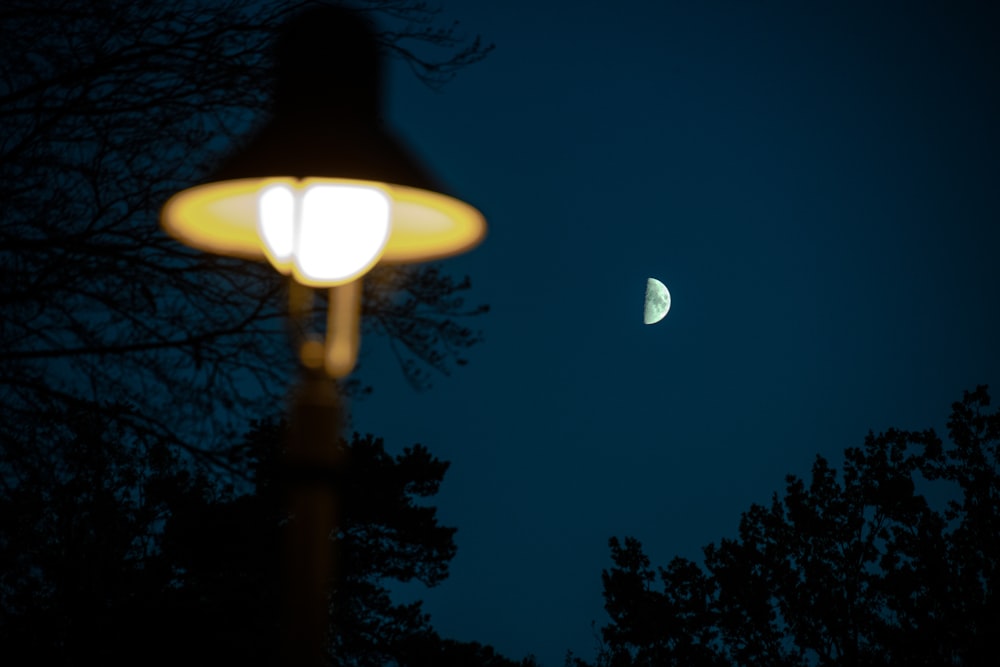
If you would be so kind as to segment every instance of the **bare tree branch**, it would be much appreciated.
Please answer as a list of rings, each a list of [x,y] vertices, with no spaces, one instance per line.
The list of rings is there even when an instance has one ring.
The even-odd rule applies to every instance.
[[[0,9],[0,180],[0,428],[11,429],[37,405],[77,399],[112,405],[134,405],[149,428],[163,429],[163,436],[201,453],[231,446],[233,435],[250,418],[278,409],[294,363],[285,337],[283,284],[268,266],[207,255],[181,246],[159,230],[158,211],[170,195],[196,182],[268,113],[271,82],[271,39],[288,15],[314,2],[304,0],[264,4],[243,0],[154,2],[150,0],[13,0]],[[394,343],[434,371],[447,373],[462,349],[480,340],[479,334],[449,321],[481,310],[464,308],[461,295],[469,282],[447,279],[432,265],[396,273],[394,280],[372,279],[366,287],[365,330],[395,338]],[[370,0],[359,5],[386,25],[381,39],[389,54],[404,58],[421,80],[436,88],[490,52],[477,38],[464,39],[455,26],[440,28],[438,11],[416,0]]]

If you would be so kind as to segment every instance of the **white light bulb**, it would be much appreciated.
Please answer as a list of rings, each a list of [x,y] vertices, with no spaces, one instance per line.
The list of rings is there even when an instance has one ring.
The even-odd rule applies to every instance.
[[[302,196],[293,251],[296,277],[303,283],[318,286],[330,286],[344,283],[359,277],[379,259],[389,237],[390,225],[390,200],[384,191],[373,187],[335,184],[316,184],[307,188]]]
[[[291,261],[294,247],[296,208],[296,196],[287,185],[276,185],[263,190],[258,199],[258,231],[264,243],[267,256],[276,269],[287,274],[291,267]]]

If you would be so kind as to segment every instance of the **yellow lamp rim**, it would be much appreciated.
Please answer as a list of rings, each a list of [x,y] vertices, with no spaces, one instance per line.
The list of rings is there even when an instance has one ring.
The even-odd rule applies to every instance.
[[[266,260],[263,240],[259,236],[257,221],[259,192],[271,186],[281,184],[297,189],[304,189],[314,184],[336,184],[373,187],[384,191],[391,201],[392,209],[389,236],[380,261],[391,263],[425,262],[448,257],[470,250],[481,242],[486,232],[485,219],[476,208],[453,197],[424,189],[366,180],[312,177],[301,179],[293,177],[269,177],[215,181],[183,190],[169,199],[161,211],[161,225],[168,234],[186,245],[217,254],[256,260]]]

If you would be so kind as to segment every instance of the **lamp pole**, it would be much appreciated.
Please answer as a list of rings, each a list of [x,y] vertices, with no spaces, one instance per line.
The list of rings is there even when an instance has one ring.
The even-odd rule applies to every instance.
[[[340,495],[336,487],[342,475],[347,452],[340,446],[341,407],[336,387],[320,369],[303,366],[298,386],[293,395],[289,433],[284,460],[286,511],[289,520],[285,527],[282,607],[281,614],[282,653],[286,664],[292,667],[314,667],[323,664],[328,645],[327,638],[331,582],[335,577],[336,559],[332,534],[338,522]]]
[[[300,379],[293,395],[284,469],[286,508],[282,614],[282,662],[292,667],[317,667],[327,662],[330,600],[339,494],[346,455],[341,442],[342,409],[334,380],[350,374],[359,349],[362,278],[375,264],[424,262],[460,254],[479,244],[486,233],[485,219],[477,209],[447,194],[416,157],[379,121],[381,63],[376,33],[364,17],[343,7],[313,6],[289,20],[276,43],[276,93],[273,117],[243,148],[226,158],[208,181],[173,195],[160,212],[163,230],[182,243],[209,252],[267,262],[289,278],[289,308],[294,331],[301,333],[311,311],[312,289],[329,289],[328,315],[324,342],[306,336],[296,339]]]
[[[341,488],[348,456],[340,437],[344,415],[339,392],[324,362],[325,347],[307,331],[313,302],[313,290],[290,279],[288,286],[291,343],[298,357],[298,380],[291,397],[288,437],[280,466],[285,517],[281,559],[280,641],[282,664],[288,667],[314,667],[324,664],[329,645],[327,638],[330,603],[329,596],[337,577],[338,558],[334,533],[339,523]],[[332,288],[329,311],[333,319],[346,305],[337,301],[338,290]],[[327,338],[352,339],[351,335],[336,332],[336,324],[328,323]]]

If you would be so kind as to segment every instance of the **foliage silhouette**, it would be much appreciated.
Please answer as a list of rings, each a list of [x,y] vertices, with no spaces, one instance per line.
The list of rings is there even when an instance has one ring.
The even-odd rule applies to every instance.
[[[135,664],[176,664],[181,661],[275,664],[278,660],[278,589],[282,527],[292,520],[281,510],[279,460],[285,426],[277,421],[258,422],[238,445],[255,467],[253,493],[240,493],[200,473],[155,439],[147,442],[128,441],[129,431],[91,411],[81,411],[50,427],[38,424],[25,444],[32,464],[7,469],[0,502],[0,638],[9,655],[29,655],[40,664]],[[339,534],[341,572],[331,588],[331,665],[393,665],[456,664],[504,667],[516,665],[487,646],[444,640],[433,630],[419,603],[395,604],[385,582],[419,581],[431,587],[444,579],[455,551],[454,528],[441,526],[427,500],[436,494],[448,466],[418,444],[392,457],[378,438],[355,435],[348,444],[349,470],[341,482],[343,508]]]
[[[823,457],[816,457],[809,482],[790,475],[782,498],[775,494],[769,506],[753,505],[741,518],[738,537],[705,546],[703,566],[681,557],[654,571],[637,538],[610,539],[613,567],[602,574],[606,610],[612,621],[602,629],[597,666],[678,665],[989,665],[992,645],[1000,631],[1000,411],[989,411],[990,396],[983,385],[953,404],[948,428],[952,446],[946,449],[933,430],[915,432],[894,430],[867,436],[861,448],[847,448],[841,476]]]
[[[11,656],[21,646],[38,663],[189,661],[200,641],[210,649],[201,657],[249,663],[267,662],[277,576],[269,569],[282,519],[260,468],[269,459],[249,443],[255,438],[274,443],[273,425],[258,423],[252,437],[240,437],[253,418],[273,414],[287,390],[293,366],[286,339],[284,286],[268,267],[198,253],[167,238],[156,223],[159,209],[169,195],[197,181],[270,110],[272,37],[290,14],[318,2],[298,0],[262,4],[245,0],[158,2],[13,0],[0,7],[0,199],[0,563],[1,633]],[[425,646],[443,647],[417,605],[395,606],[380,582],[387,578],[440,582],[454,550],[450,529],[437,526],[433,509],[411,501],[435,493],[446,466],[418,446],[392,459],[373,438],[354,438],[355,469],[379,474],[353,493],[381,493],[378,506],[360,499],[342,526],[348,572],[338,596],[351,596],[353,630],[340,623],[337,636],[362,664],[383,664],[373,651],[392,652],[419,633]],[[408,380],[425,387],[432,372],[448,373],[482,336],[458,320],[486,310],[464,304],[470,283],[429,266],[375,271],[366,283],[362,322],[366,333],[387,336]],[[384,23],[379,45],[432,87],[439,87],[493,48],[441,24],[438,12],[418,0],[365,0],[353,6]]]

